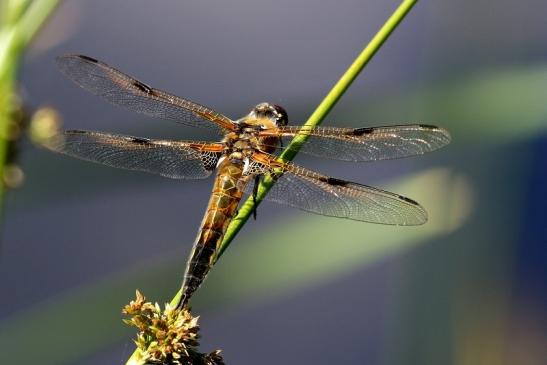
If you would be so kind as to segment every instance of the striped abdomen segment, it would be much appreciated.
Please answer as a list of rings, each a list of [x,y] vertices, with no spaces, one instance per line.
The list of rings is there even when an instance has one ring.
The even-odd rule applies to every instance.
[[[182,287],[182,296],[179,304],[179,308],[185,306],[192,295],[199,287],[204,280],[210,269],[216,261],[219,247],[228,226],[232,219],[236,214],[238,205],[243,195],[243,189],[237,187],[242,175],[243,166],[230,163],[227,159],[220,165],[210,200],[191,254],[187,265]]]

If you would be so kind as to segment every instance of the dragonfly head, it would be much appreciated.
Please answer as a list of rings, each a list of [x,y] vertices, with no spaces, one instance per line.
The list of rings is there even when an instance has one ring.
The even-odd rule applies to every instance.
[[[287,113],[284,108],[278,105],[263,102],[254,107],[250,114],[251,115],[258,119],[265,118],[272,120],[278,127],[287,125],[288,121],[288,117]]]

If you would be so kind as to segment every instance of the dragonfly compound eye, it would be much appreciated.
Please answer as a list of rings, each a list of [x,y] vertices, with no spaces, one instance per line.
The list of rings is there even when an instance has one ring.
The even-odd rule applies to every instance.
[[[286,126],[288,123],[288,115],[285,109],[282,107],[278,105],[274,105],[273,107],[274,107],[276,114],[276,122],[278,126]]]

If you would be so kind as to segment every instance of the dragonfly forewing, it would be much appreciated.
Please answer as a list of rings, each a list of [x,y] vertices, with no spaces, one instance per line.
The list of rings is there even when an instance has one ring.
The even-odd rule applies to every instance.
[[[271,135],[288,140],[297,136],[306,135],[308,140],[300,147],[300,152],[319,157],[341,160],[359,162],[394,159],[419,155],[436,150],[450,143],[450,135],[445,129],[434,126],[416,124],[412,125],[388,126],[384,127],[356,128],[318,127],[313,128],[294,126],[287,126],[261,132],[262,135]]]
[[[153,88],[138,80],[117,70],[102,62],[87,56],[77,55],[66,55],[57,58],[57,65],[61,71],[79,86],[94,94],[102,97],[113,104],[123,106],[142,114],[174,121],[183,124],[195,127],[210,128],[221,134],[226,130],[233,130],[233,122],[230,118],[218,113],[207,107],[169,93]]]

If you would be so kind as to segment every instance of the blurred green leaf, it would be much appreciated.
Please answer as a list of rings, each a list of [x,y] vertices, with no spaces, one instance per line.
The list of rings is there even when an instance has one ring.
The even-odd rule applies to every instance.
[[[365,106],[360,105],[358,110],[354,110],[352,119],[356,119],[355,115],[366,109],[373,118],[389,119],[389,113],[400,115],[401,110],[410,111],[408,121],[420,121],[439,125],[449,129],[455,142],[505,143],[524,138],[547,129],[547,64],[490,70],[484,72],[466,75],[437,84],[430,84],[423,87],[404,91],[394,97],[391,89],[390,96],[380,98]]]

